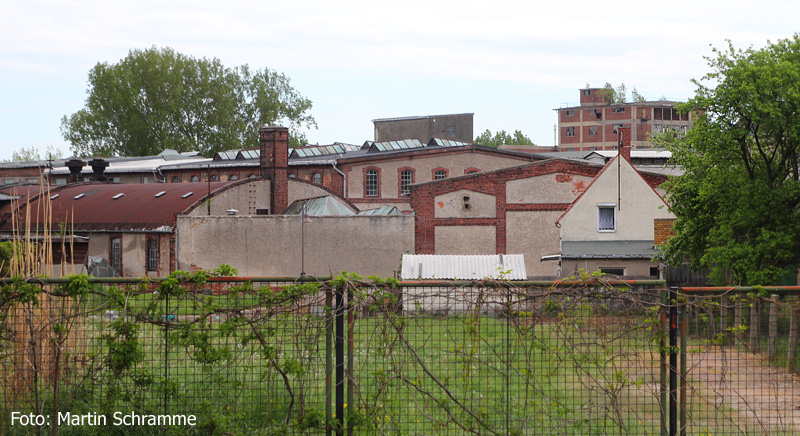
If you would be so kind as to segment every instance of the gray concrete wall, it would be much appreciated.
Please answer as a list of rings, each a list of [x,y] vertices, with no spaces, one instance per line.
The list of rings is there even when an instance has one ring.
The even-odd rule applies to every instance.
[[[479,226],[469,225],[447,226],[440,225],[435,227],[435,254],[475,255],[486,254],[496,254],[497,250],[496,239],[496,230],[495,226]]]
[[[297,276],[301,273],[302,227],[300,216],[183,216],[178,218],[177,230],[178,234],[177,253],[180,270],[191,270],[195,268],[210,269],[224,263],[235,267],[241,276]],[[365,275],[393,276],[395,270],[400,270],[401,254],[413,252],[414,225],[412,216],[371,217],[365,216],[343,217],[311,217],[311,223],[305,223],[305,272],[312,275],[335,274],[343,270]]]
[[[562,277],[568,277],[579,274],[580,268],[589,273],[597,271],[601,268],[625,268],[626,276],[650,277],[650,268],[658,266],[647,259],[562,259]],[[653,276],[654,280],[659,277]]]
[[[562,212],[558,211],[531,211],[517,212],[511,211],[506,213],[506,253],[511,254],[521,254],[525,255],[526,272],[529,277],[538,276],[556,276],[558,272],[558,262],[554,261],[541,262],[541,256],[560,253],[560,246],[559,229],[555,226],[555,222]]]

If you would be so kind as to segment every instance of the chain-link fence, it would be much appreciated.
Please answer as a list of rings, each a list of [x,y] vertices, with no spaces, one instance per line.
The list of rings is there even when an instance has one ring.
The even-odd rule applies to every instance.
[[[215,278],[203,272],[144,282],[127,279],[73,279],[6,282],[0,297],[0,395],[1,434],[439,434],[524,435],[793,434],[795,410],[794,381],[797,307],[790,298],[755,294],[675,294],[668,299],[662,282],[608,282],[594,278],[584,282],[429,282],[365,281],[345,274],[331,280]]]

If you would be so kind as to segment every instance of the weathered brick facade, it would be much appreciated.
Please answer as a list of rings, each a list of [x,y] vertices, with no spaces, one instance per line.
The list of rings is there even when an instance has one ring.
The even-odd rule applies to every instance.
[[[674,223],[676,219],[654,219],[654,245],[660,245],[662,244],[675,235],[673,228]]]
[[[281,126],[262,127],[259,132],[260,144],[260,169],[261,177],[271,181],[271,202],[270,213],[275,214],[283,212],[288,206],[288,128]]]

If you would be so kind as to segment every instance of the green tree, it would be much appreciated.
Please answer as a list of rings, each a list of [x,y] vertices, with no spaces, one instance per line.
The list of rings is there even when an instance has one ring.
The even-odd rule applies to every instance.
[[[501,145],[535,145],[532,141],[519,130],[515,130],[513,134],[509,134],[504,130],[499,131],[493,135],[489,128],[475,138],[475,143],[483,145],[497,147]]]
[[[696,96],[680,107],[684,111],[697,111],[697,120],[687,136],[670,145],[675,162],[681,165],[685,172],[667,183],[668,202],[677,219],[674,228],[676,235],[663,247],[667,263],[678,264],[688,259],[695,268],[712,268],[712,278],[720,283],[728,272],[736,284],[777,284],[784,275],[787,267],[800,264],[800,135],[800,38],[796,35],[759,49],[736,50],[730,42],[727,49],[714,49],[712,56],[706,58],[711,71],[700,80],[695,80]]]
[[[44,153],[43,153],[37,148],[33,146],[27,147],[20,147],[20,149],[12,152],[11,162],[33,162],[41,160],[54,159],[59,159],[63,158],[63,154],[62,150],[58,149],[51,145],[48,145]]]
[[[290,86],[289,77],[268,69],[252,71],[247,65],[231,68],[224,67],[218,59],[198,59],[178,53],[170,48],[133,50],[117,64],[98,63],[89,73],[86,107],[73,114],[62,118],[61,133],[72,145],[72,151],[79,155],[128,156],[154,155],[168,148],[180,151],[202,151],[206,156],[221,150],[258,147],[257,131],[260,126],[288,123],[295,144],[304,141],[304,135],[298,135],[298,128],[317,126],[314,119],[308,112],[313,104]]]

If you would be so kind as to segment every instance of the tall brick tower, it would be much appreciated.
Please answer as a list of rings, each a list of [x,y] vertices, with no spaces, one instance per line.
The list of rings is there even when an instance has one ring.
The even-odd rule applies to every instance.
[[[284,211],[288,206],[288,128],[281,126],[266,126],[261,128],[259,132],[260,154],[260,173],[261,177],[270,181],[271,196],[270,201],[270,214],[278,214]]]

